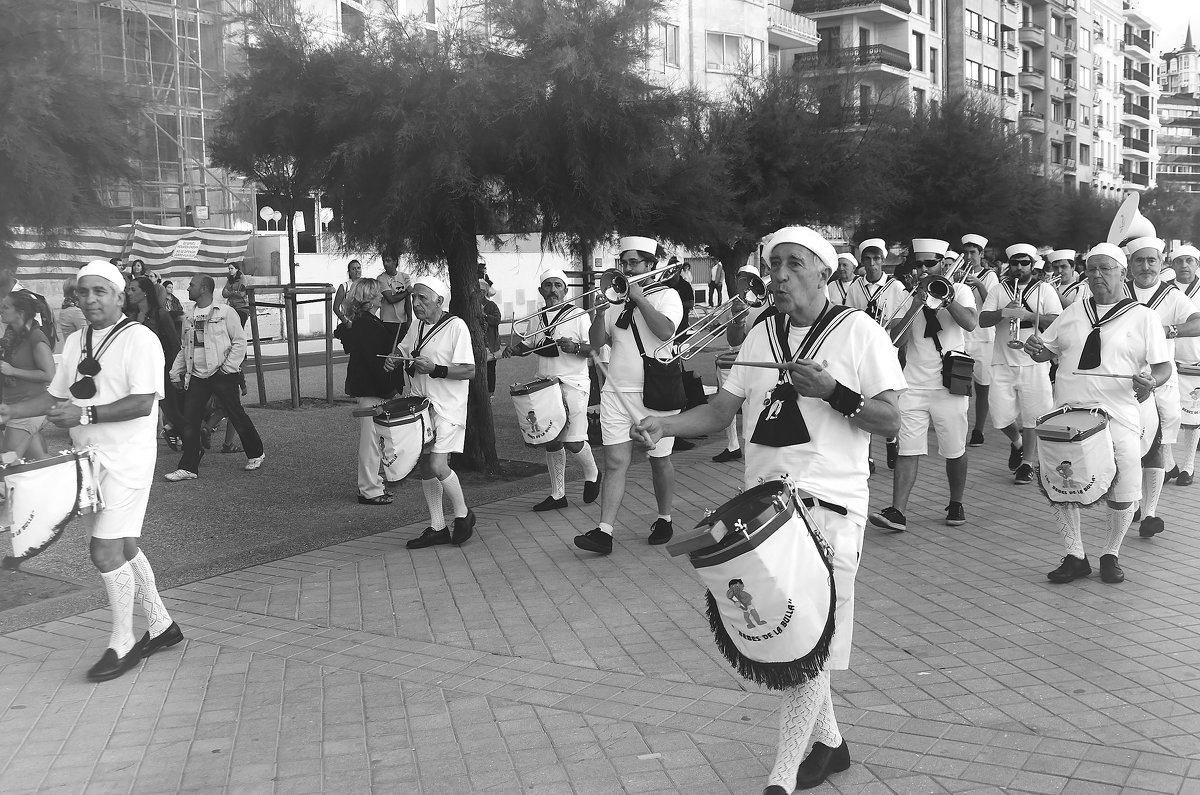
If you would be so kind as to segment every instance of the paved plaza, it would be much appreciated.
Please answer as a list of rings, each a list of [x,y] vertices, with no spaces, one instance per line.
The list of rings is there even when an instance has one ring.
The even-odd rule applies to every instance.
[[[644,542],[655,510],[645,461],[634,465],[613,555],[603,558],[576,551],[570,539],[595,525],[597,506],[579,506],[580,482],[567,486],[573,506],[561,512],[532,513],[546,486],[540,477],[513,484],[514,496],[477,508],[478,534],[466,547],[405,550],[424,522],[167,590],[162,596],[187,635],[187,642],[159,653],[119,680],[90,685],[83,674],[105,649],[110,617],[102,608],[0,636],[0,792],[461,793],[759,793],[773,760],[778,696],[742,681],[718,653],[701,610],[703,589],[688,563]],[[1131,531],[1120,558],[1129,579],[1117,587],[1093,578],[1057,587],[1044,578],[1062,555],[1046,503],[1033,486],[1012,486],[997,432],[972,457],[967,526],[944,526],[945,482],[941,458],[926,459],[912,500],[907,533],[889,536],[869,528],[858,584],[858,615],[852,671],[834,673],[835,702],[855,764],[814,793],[1200,793],[1200,560],[1195,523],[1200,490],[1166,486],[1163,501],[1167,532],[1149,541]],[[737,492],[741,465],[713,465],[710,445],[678,455],[677,533]],[[1085,540],[1095,562],[1104,513],[1084,511]],[[887,505],[891,475],[883,466],[873,480],[873,508]]]

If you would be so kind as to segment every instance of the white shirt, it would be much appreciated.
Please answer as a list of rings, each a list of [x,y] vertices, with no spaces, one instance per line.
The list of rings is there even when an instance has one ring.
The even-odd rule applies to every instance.
[[[546,335],[540,331],[546,327],[542,319],[544,314],[551,324],[559,317],[560,311],[566,310],[565,320],[550,331],[550,336],[555,340],[564,338],[583,344],[588,344],[591,320],[588,314],[578,307],[567,304],[543,310],[530,321],[530,336],[527,345],[534,347],[545,341]],[[542,378],[557,378],[566,384],[582,391],[590,391],[590,381],[587,364],[587,356],[565,353],[559,349],[557,356],[544,356],[532,354],[537,361],[536,374]]]
[[[402,344],[403,349],[414,356],[420,355],[429,358],[435,365],[472,364],[474,359],[470,335],[467,325],[462,319],[455,316],[446,315],[448,321],[430,336],[433,325],[420,321],[411,325]],[[428,397],[436,413],[451,423],[465,425],[469,384],[467,380],[444,378],[434,378],[427,374],[417,374],[411,376],[409,382],[411,394]],[[417,351],[417,345],[423,334],[427,336],[423,345]]]
[[[1057,293],[1051,286],[1040,280],[1030,285],[1016,285],[1015,297],[1010,282],[1000,283],[988,293],[982,311],[1001,311],[1014,300],[1019,300],[1025,309],[1045,315],[1059,315],[1062,309]],[[994,339],[993,365],[1002,364],[1015,367],[1030,366],[1047,367],[1048,363],[1037,363],[1020,349],[1010,348],[1007,344],[1011,337],[1009,320],[1002,318],[994,328],[999,330]],[[1019,328],[1018,338],[1023,341],[1032,335],[1035,329],[1031,328]]]
[[[1191,315],[1198,311],[1195,304],[1180,289],[1168,289],[1164,294],[1161,301],[1157,307],[1151,307],[1159,318],[1163,326],[1174,325],[1183,325]],[[1134,285],[1131,296],[1140,303],[1147,305],[1157,290],[1160,283],[1156,283],[1153,287],[1143,289]],[[1176,352],[1176,340],[1167,338],[1167,346],[1173,370],[1171,380],[1175,380],[1174,367]]]
[[[384,298],[380,306],[379,317],[381,321],[391,323],[403,323],[408,321],[408,297],[403,300],[392,304]],[[398,270],[395,276],[389,276],[386,271],[376,278],[382,292],[410,290],[411,280],[407,273]]]
[[[942,378],[942,356],[950,350],[964,352],[966,338],[965,332],[952,317],[948,309],[939,309],[936,316],[941,328],[938,337],[941,347],[940,353],[932,338],[925,338],[926,323],[923,309],[918,309],[911,328],[907,349],[906,364],[903,372],[909,388],[923,390],[944,389]],[[973,291],[964,284],[953,284],[955,299],[960,305],[972,309],[976,308]]]
[[[966,339],[972,343],[992,343],[996,336],[996,327],[984,328],[978,325],[974,331],[966,333]],[[996,272],[990,268],[985,269],[979,278],[983,285],[985,300],[1000,282]],[[971,290],[973,301],[975,292]],[[978,306],[977,302],[972,306]]]
[[[1173,340],[1175,348],[1175,361],[1190,364],[1200,363],[1200,337],[1180,337]],[[1187,285],[1177,282],[1177,286],[1194,304],[1200,301],[1200,277]]]
[[[131,395],[152,394],[156,397],[149,415],[119,422],[103,422],[77,426],[69,430],[75,448],[94,445],[98,448],[97,459],[111,477],[128,488],[147,488],[152,484],[157,452],[158,400],[164,397],[164,357],[161,345],[153,331],[138,323],[133,323],[120,331],[111,344],[101,352],[100,347],[116,325],[93,332],[92,349],[102,368],[95,377],[96,395],[87,399],[73,398],[69,387],[78,379],[77,366],[83,358],[88,326],[74,333],[63,343],[62,362],[47,389],[51,396],[81,406],[103,406]]]
[[[848,283],[835,279],[826,285],[826,291],[827,297],[833,304],[845,305],[849,305],[848,294],[851,287],[857,279],[851,279]]]
[[[1055,322],[1043,333],[1042,338],[1047,349],[1060,357],[1054,389],[1055,404],[1086,408],[1103,407],[1114,420],[1134,431],[1140,431],[1141,425],[1139,408],[1130,380],[1076,374],[1084,344],[1092,328],[1086,313],[1086,301],[1077,301],[1065,309]],[[1095,369],[1087,372],[1099,374],[1106,373],[1129,375],[1148,371],[1150,365],[1169,361],[1169,353],[1162,325],[1154,312],[1143,306],[1134,306],[1124,315],[1101,327],[1101,364]],[[1102,318],[1115,305],[1097,305],[1097,315]]]
[[[907,302],[909,294],[898,280],[884,274],[879,281],[872,283],[868,282],[865,276],[854,279],[848,292],[846,304],[860,310],[867,311],[869,316],[872,314],[868,308],[869,301],[875,300],[877,314],[873,316],[879,324],[886,321],[895,313],[896,309]]]
[[[1061,304],[1064,308],[1069,305],[1080,299],[1085,289],[1087,290],[1086,295],[1090,296],[1090,289],[1086,283],[1086,279],[1077,276],[1077,280],[1065,286],[1060,286],[1057,290]]]
[[[787,473],[794,483],[814,496],[847,509],[849,516],[861,524],[865,521],[868,504],[868,462],[870,434],[853,425],[821,399],[799,397],[799,405],[812,440],[807,444],[778,448],[746,442],[744,485],[748,488]],[[888,334],[865,313],[852,312],[812,354],[812,358],[826,361],[829,373],[842,384],[870,399],[886,390],[903,390],[907,386]],[[733,366],[721,388],[742,399],[745,439],[751,439],[762,411],[778,378],[777,370]],[[770,338],[777,331],[774,319],[753,326],[739,351],[737,361],[774,361]],[[789,349],[795,354],[809,328],[789,327]]]
[[[632,330],[632,322],[629,328],[621,329],[614,325],[623,310],[623,305],[610,306],[605,314],[605,328],[611,339],[611,354],[609,364],[609,374],[604,386],[604,392],[642,392],[644,381],[643,363]],[[671,322],[673,329],[677,329],[683,317],[682,301],[677,291],[667,287],[654,289],[646,294],[646,299],[654,310],[662,314]],[[645,355],[654,357],[655,351],[666,341],[654,335],[640,310],[633,311],[633,322],[637,324]]]

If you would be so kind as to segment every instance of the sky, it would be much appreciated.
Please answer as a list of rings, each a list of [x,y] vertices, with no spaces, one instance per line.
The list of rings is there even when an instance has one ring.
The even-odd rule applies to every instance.
[[[1188,23],[1192,23],[1193,43],[1200,47],[1200,3],[1195,0],[1141,0],[1139,5],[1149,14],[1160,23],[1162,32],[1158,42],[1162,51],[1167,51],[1175,49],[1182,45]]]

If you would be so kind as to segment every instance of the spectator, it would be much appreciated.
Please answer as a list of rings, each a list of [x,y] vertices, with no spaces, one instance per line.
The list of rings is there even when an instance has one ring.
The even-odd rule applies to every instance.
[[[128,280],[133,280],[147,275],[147,270],[144,261],[140,259],[134,259],[131,264],[128,275]]]
[[[713,263],[709,282],[708,307],[717,307],[721,305],[723,301],[724,273],[722,264],[718,261]]]
[[[347,317],[343,305],[346,299],[347,294],[354,281],[362,277],[362,267],[360,261],[356,259],[352,259],[347,265],[347,280],[338,286],[334,299],[334,303],[333,310],[340,323],[346,323]]]
[[[377,309],[379,317],[390,335],[394,345],[404,338],[410,323],[410,310],[409,301],[411,282],[408,273],[398,272],[398,261],[395,256],[383,256],[384,273],[376,280],[381,291],[381,301]]]
[[[0,320],[6,327],[0,363],[0,372],[3,376],[3,398],[5,403],[14,404],[41,395],[54,376],[55,369],[52,345],[36,320],[37,308],[33,294],[26,291],[15,291],[0,300]],[[40,433],[46,422],[46,415],[41,415],[20,419],[11,419],[4,429],[3,452],[12,452],[22,458],[44,458],[48,452]]]
[[[162,348],[165,362],[173,362],[180,349],[180,339],[168,310],[160,304],[160,294],[149,277],[140,277],[131,281],[126,288],[126,316],[140,322],[155,333]],[[165,385],[160,407],[162,414],[164,437],[172,450],[178,450],[183,420],[179,397],[173,387]],[[164,379],[169,382],[169,371],[164,370]]]
[[[176,327],[178,335],[182,338],[182,322],[184,313],[182,305],[173,292],[173,281],[166,280],[161,283],[167,300],[163,304],[167,309]]]
[[[487,374],[487,381],[489,396],[494,395],[496,383],[496,363],[500,348],[499,328],[502,318],[498,305],[488,296],[497,294],[484,273],[479,279],[479,283],[484,321]]]
[[[229,263],[228,268],[227,280],[222,290],[222,296],[227,304],[236,312],[244,329],[249,316],[249,305],[244,278],[238,263]]]
[[[77,283],[77,276],[71,275],[63,282],[63,299],[60,312],[57,319],[58,343],[57,347],[61,348],[62,344],[71,333],[87,326],[87,322],[78,304],[75,292]]]

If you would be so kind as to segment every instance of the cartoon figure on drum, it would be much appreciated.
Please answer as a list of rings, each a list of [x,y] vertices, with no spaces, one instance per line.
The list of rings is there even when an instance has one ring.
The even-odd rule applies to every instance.
[[[642,448],[678,434],[688,436],[714,432],[724,427],[743,409],[746,434],[744,487],[751,490],[784,474],[805,497],[806,513],[832,549],[832,571],[836,598],[832,639],[826,664],[815,676],[785,690],[781,709],[779,746],[765,795],[781,795],[820,784],[831,774],[850,767],[849,752],[833,714],[829,672],[849,668],[854,606],[854,582],[863,540],[868,504],[868,454],[871,433],[893,437],[899,428],[898,394],[907,387],[888,334],[866,313],[828,302],[824,288],[837,260],[833,247],[812,228],[788,227],[775,232],[765,249],[777,315],[752,327],[743,342],[737,362],[777,362],[778,369],[734,365],[719,391],[707,404],[675,416],[647,416],[631,432]],[[782,402],[778,417],[768,420],[765,403]],[[806,577],[807,587],[829,588],[827,584]]]
[[[138,542],[153,480],[155,462],[158,402],[164,395],[164,355],[155,333],[122,315],[125,280],[113,264],[96,259],[78,272],[76,296],[89,326],[72,334],[64,344],[62,364],[45,392],[13,405],[0,405],[0,420],[45,415],[57,427],[68,428],[74,447],[95,446],[95,478],[105,505],[91,514],[90,554],[104,582],[113,616],[107,651],[86,675],[94,682],[119,677],[144,657],[182,641],[183,635],[158,595],[153,571]],[[133,635],[133,614],[135,601],[143,606],[150,627],[139,643]]]
[[[521,341],[505,346],[503,357],[537,355],[536,383],[513,386],[511,391],[521,427],[527,443],[543,447],[550,480],[550,494],[532,509],[541,512],[566,508],[566,451],[570,452],[584,472],[583,502],[590,504],[599,497],[601,476],[587,438],[587,409],[590,387],[587,360],[593,349],[589,340],[590,317],[584,310],[567,301],[567,279],[564,271],[550,267],[539,274],[539,292],[545,303],[544,308],[529,317]],[[542,436],[541,423],[535,424],[541,406],[546,406],[556,417],[561,415],[557,433],[549,440]],[[520,421],[524,406],[529,406],[524,422]]]
[[[446,544],[462,545],[474,534],[475,515],[467,505],[458,476],[449,466],[449,453],[463,451],[469,382],[474,377],[475,367],[469,331],[465,321],[448,313],[451,294],[449,286],[437,277],[426,275],[416,278],[411,292],[413,313],[416,319],[396,351],[400,357],[411,359],[407,366],[411,395],[427,397],[435,436],[432,443],[423,448],[418,463],[422,487],[430,516],[430,524],[419,537],[410,540],[405,544],[410,550]],[[443,509],[443,495],[450,497],[453,511],[453,531],[446,524]],[[390,371],[400,364],[399,359],[386,358],[384,368]]]
[[[1125,575],[1118,561],[1121,543],[1133,519],[1134,503],[1141,495],[1140,466],[1143,419],[1139,401],[1147,401],[1155,389],[1167,381],[1173,371],[1163,326],[1151,309],[1123,296],[1122,282],[1127,270],[1126,253],[1115,245],[1106,243],[1094,245],[1086,260],[1086,276],[1092,295],[1068,305],[1044,333],[1026,338],[1023,350],[1036,362],[1047,362],[1057,355],[1060,365],[1054,387],[1054,402],[1063,409],[1096,409],[1107,414],[1106,433],[1096,428],[1067,434],[1082,439],[1111,439],[1086,449],[1085,461],[1074,458],[1075,471],[1085,462],[1092,471],[1103,473],[1112,481],[1102,496],[1107,500],[1107,536],[1100,560],[1100,577],[1107,583],[1122,583]],[[1091,573],[1082,538],[1079,495],[1057,494],[1047,484],[1046,474],[1062,461],[1060,446],[1048,444],[1049,436],[1039,421],[1039,476],[1043,489],[1054,503],[1054,518],[1066,552],[1060,566],[1046,575],[1052,583],[1066,583]],[[1139,374],[1116,379],[1113,374]],[[1085,480],[1078,471],[1075,478]]]

